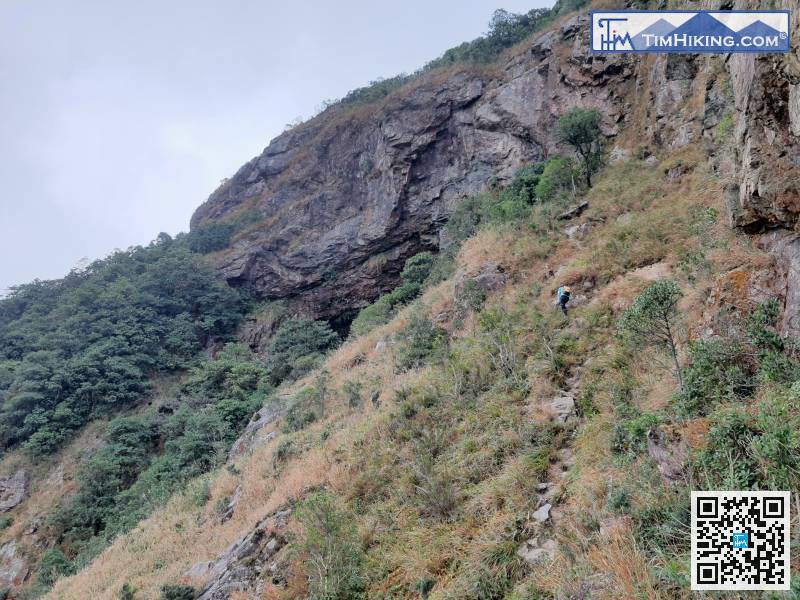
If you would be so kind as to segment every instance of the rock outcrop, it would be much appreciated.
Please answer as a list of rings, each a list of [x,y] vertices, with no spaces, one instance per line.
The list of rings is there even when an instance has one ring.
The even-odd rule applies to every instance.
[[[588,16],[570,18],[558,28],[543,34],[509,58],[497,72],[465,67],[426,74],[377,105],[356,108],[334,107],[273,140],[266,150],[226,181],[192,217],[193,230],[215,222],[233,222],[247,214],[249,226],[236,235],[229,248],[211,256],[223,276],[232,283],[250,284],[266,298],[288,298],[299,308],[316,317],[330,318],[360,307],[395,285],[404,261],[416,252],[440,247],[440,228],[455,205],[467,196],[483,191],[490,179],[508,180],[518,167],[561,149],[554,125],[559,114],[574,105],[600,109],[604,134],[615,136],[628,108],[626,99],[635,61],[626,55],[594,56],[587,53]]]
[[[208,582],[198,596],[198,600],[226,600],[236,593],[247,594],[247,597],[261,597],[261,587],[269,578],[270,573],[276,571],[277,567],[273,560],[275,556],[286,544],[286,536],[287,520],[291,513],[291,508],[281,508],[261,521],[249,532],[234,542],[215,560],[194,564],[185,575],[189,579],[203,579]]]
[[[554,125],[558,116],[574,105],[599,109],[612,161],[644,156],[649,166],[659,162],[655,155],[675,151],[702,139],[711,153],[718,152],[720,173],[729,181],[725,192],[730,224],[752,234],[772,229],[795,230],[800,214],[800,60],[797,48],[787,55],[593,55],[588,52],[588,17],[585,12],[568,18],[510,53],[493,70],[463,66],[424,74],[382,101],[368,106],[335,106],[281,135],[212,194],[192,217],[193,230],[219,222],[236,223],[239,230],[228,247],[210,256],[223,277],[232,283],[249,285],[266,298],[287,298],[294,308],[318,318],[344,318],[396,284],[404,261],[414,253],[447,245],[440,229],[451,211],[464,197],[484,190],[490,180],[507,181],[519,166],[562,150]],[[761,2],[707,0],[687,8],[795,8],[792,0]],[[800,35],[800,13],[792,11],[793,39]],[[254,323],[251,344],[258,345],[265,327]],[[627,2],[637,8],[662,8],[659,3]],[[719,152],[721,131],[726,131],[728,151]],[[679,167],[667,176],[681,177]]]
[[[17,506],[24,498],[27,490],[28,480],[28,473],[24,470],[19,468],[11,478],[0,479],[0,512],[5,512]]]

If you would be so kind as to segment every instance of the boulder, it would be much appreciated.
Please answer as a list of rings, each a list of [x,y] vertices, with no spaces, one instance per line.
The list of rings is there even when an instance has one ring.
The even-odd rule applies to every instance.
[[[564,423],[568,420],[569,416],[573,414],[575,410],[575,403],[574,396],[570,394],[566,394],[554,399],[546,405],[547,410],[552,416],[553,420],[560,423]]]
[[[555,540],[549,539],[540,544],[538,538],[531,538],[521,544],[517,550],[517,554],[527,562],[531,564],[552,560],[555,556],[558,546]]]
[[[685,477],[685,465],[688,455],[688,451],[685,444],[680,439],[676,440],[669,439],[663,430],[656,428],[651,428],[647,434],[647,447],[650,458],[654,460],[661,475],[666,483],[671,484],[683,481]]]
[[[589,206],[589,201],[583,201],[557,216],[557,219],[562,220],[568,220],[580,216]]]
[[[19,586],[24,582],[30,571],[27,561],[20,551],[16,541],[10,541],[0,547],[0,585],[11,586]]]
[[[549,519],[552,506],[550,503],[545,503],[531,515],[535,520],[541,523],[545,522]]]
[[[28,480],[28,473],[23,469],[18,469],[11,478],[0,479],[0,511],[5,512],[18,505],[24,498],[27,490]]]

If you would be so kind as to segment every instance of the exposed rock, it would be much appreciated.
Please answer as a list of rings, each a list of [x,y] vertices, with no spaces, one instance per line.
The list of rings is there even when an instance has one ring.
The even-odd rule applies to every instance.
[[[375,349],[378,352],[383,352],[396,343],[393,337],[389,336],[381,339],[376,342]]]
[[[507,282],[507,278],[496,263],[490,262],[483,265],[479,273],[473,276],[468,276],[464,270],[460,270],[455,276],[454,297],[456,304],[461,305],[468,304],[470,300],[464,296],[468,289],[472,292],[487,294],[503,288]]]
[[[30,571],[27,560],[22,555],[16,542],[10,541],[0,547],[0,585],[15,586],[21,585],[27,577]]]
[[[277,511],[257,524],[251,531],[234,542],[219,556],[213,561],[196,563],[185,573],[187,577],[197,578],[208,577],[208,582],[198,597],[198,600],[226,600],[235,592],[251,594],[247,597],[260,597],[262,581],[258,575],[269,569],[271,560],[286,543],[286,534],[287,519],[291,512],[287,507]]]
[[[558,546],[557,542],[551,539],[547,539],[541,544],[539,544],[538,538],[531,538],[521,544],[517,550],[517,554],[527,562],[531,564],[552,560],[555,556]]]
[[[652,167],[658,164],[658,159],[654,156],[648,156],[644,161],[645,165]]]
[[[556,422],[564,423],[568,420],[569,416],[573,414],[575,409],[575,405],[574,396],[570,394],[566,394],[553,400],[546,405],[548,411]]]
[[[659,262],[636,269],[631,271],[630,275],[647,281],[656,281],[670,276],[672,272],[671,266],[665,262]]]
[[[670,440],[661,429],[653,428],[648,431],[647,436],[648,455],[654,460],[661,475],[667,483],[683,482],[685,474],[685,463],[689,454],[684,443],[680,440]]]
[[[239,501],[241,498],[241,492],[242,494],[241,486],[237,486],[231,498],[220,517],[220,521],[224,522],[232,518]]]
[[[568,220],[580,216],[589,206],[589,201],[583,201],[577,205],[558,215],[556,219],[563,220]]]
[[[18,505],[24,498],[27,490],[28,480],[28,473],[23,469],[18,469],[12,477],[4,479],[0,479],[0,511],[5,512]]]
[[[244,453],[251,450],[258,445],[265,443],[272,439],[277,434],[273,431],[269,432],[264,432],[264,428],[268,425],[276,421],[282,412],[276,406],[264,406],[254,415],[239,438],[233,444],[229,453],[229,460],[232,460]]]
[[[787,231],[778,230],[761,236],[758,244],[776,257],[777,272],[755,292],[766,293],[769,297],[782,299],[782,310],[780,320],[776,327],[781,335],[794,338],[800,338],[800,235]]]
[[[582,238],[590,232],[593,227],[593,223],[590,221],[580,224],[576,224],[565,228],[564,232],[569,239],[578,239]]]
[[[609,164],[615,164],[626,161],[630,156],[630,150],[624,148],[618,147],[614,147],[611,152],[609,156]]]
[[[396,284],[404,261],[411,255],[446,244],[440,233],[449,214],[463,198],[483,191],[491,177],[507,183],[520,166],[566,149],[558,138],[555,122],[562,112],[574,106],[599,109],[602,130],[607,137],[615,136],[629,110],[627,96],[634,83],[635,57],[627,55],[592,56],[588,52],[588,17],[585,13],[568,20],[563,27],[543,33],[513,55],[493,74],[462,68],[446,75],[426,74],[384,102],[351,111],[335,106],[276,138],[259,157],[254,158],[229,179],[193,214],[193,230],[211,223],[232,221],[246,213],[256,220],[224,250],[212,256],[222,276],[233,283],[249,283],[264,297],[287,299],[313,316],[327,318],[360,308]]]
[[[532,512],[532,517],[537,521],[541,523],[545,522],[549,519],[552,506],[550,503],[546,503],[543,505],[533,513]]]

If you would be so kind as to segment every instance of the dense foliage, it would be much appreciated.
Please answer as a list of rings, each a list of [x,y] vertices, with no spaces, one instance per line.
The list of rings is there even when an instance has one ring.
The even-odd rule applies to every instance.
[[[254,411],[260,407],[270,390],[266,384],[268,373],[262,363],[245,346],[230,343],[213,359],[205,360],[193,369],[181,388],[181,397],[175,406],[168,404],[139,415],[120,417],[111,421],[105,432],[106,443],[85,464],[77,477],[81,487],[69,504],[55,516],[54,522],[63,533],[62,543],[79,565],[85,564],[117,534],[129,529],[193,477],[206,472],[223,461],[232,442]]]
[[[22,443],[33,453],[52,453],[73,432],[91,419],[111,413],[142,399],[149,389],[149,375],[184,368],[209,341],[228,337],[241,318],[243,303],[236,291],[215,280],[211,270],[200,265],[183,242],[163,234],[150,245],[116,253],[56,281],[38,281],[15,288],[0,304],[0,443],[5,449]]]

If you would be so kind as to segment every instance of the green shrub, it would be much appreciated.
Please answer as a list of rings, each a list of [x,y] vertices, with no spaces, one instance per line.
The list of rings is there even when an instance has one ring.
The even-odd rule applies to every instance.
[[[581,175],[578,167],[572,158],[556,155],[548,159],[538,180],[535,190],[536,198],[541,201],[548,202],[572,193],[582,188]]]
[[[326,492],[321,492],[312,495],[297,506],[296,517],[303,528],[298,544],[299,551],[308,556],[306,574],[309,580],[308,597],[314,600],[348,600],[361,597],[365,587],[364,568],[365,557],[359,541],[353,518],[348,512],[339,507],[334,496]]]
[[[126,582],[121,588],[118,594],[118,600],[136,600],[136,588],[130,584]]]
[[[650,413],[636,414],[631,410],[632,414],[618,421],[615,425],[611,445],[614,452],[630,460],[634,459],[647,448],[647,432],[660,423],[660,419],[657,415]]]
[[[407,260],[401,273],[401,280],[405,283],[422,286],[425,281],[428,277],[435,261],[435,257],[431,252],[425,251],[417,254],[411,257]]]
[[[800,474],[795,467],[800,459],[800,412],[797,408],[797,401],[800,395],[793,391],[788,393],[773,391],[759,405],[755,414],[738,407],[721,408],[710,416],[712,424],[707,446],[696,455],[694,463],[699,479],[720,489],[796,489],[800,482]]]
[[[338,342],[338,337],[327,322],[298,317],[285,321],[279,326],[270,342],[267,355],[267,365],[273,385],[277,385],[286,379],[296,379],[306,374],[316,366],[324,353],[333,348]]]
[[[161,588],[161,600],[194,600],[197,594],[196,590],[192,586],[180,584],[164,584]]]
[[[752,358],[743,344],[733,339],[721,338],[714,340],[696,340],[689,344],[688,351],[688,363],[684,369],[684,388],[675,395],[673,402],[680,414],[687,416],[701,415],[706,413],[715,405],[747,396],[755,389],[754,368]]]
[[[59,577],[72,574],[75,571],[72,565],[60,549],[49,549],[43,554],[38,573],[38,582],[43,585],[49,587],[53,585]]]
[[[433,323],[420,313],[415,312],[411,316],[409,324],[400,334],[404,341],[397,353],[397,365],[401,370],[405,370],[420,367],[446,347],[448,336],[447,332]]]
[[[679,286],[672,280],[662,279],[648,286],[636,299],[631,307],[625,311],[619,323],[619,329],[630,341],[639,346],[652,346],[665,351],[669,354],[679,386],[683,387],[682,369],[678,359],[677,346],[680,320],[676,305],[683,294]]]
[[[236,229],[235,225],[231,223],[211,223],[194,229],[187,235],[187,242],[190,249],[194,252],[205,254],[226,248],[230,243],[232,237]]]
[[[362,397],[361,397],[363,385],[360,381],[349,379],[343,384],[342,391],[344,394],[348,404],[351,408],[356,408],[360,406],[362,402]]]

